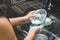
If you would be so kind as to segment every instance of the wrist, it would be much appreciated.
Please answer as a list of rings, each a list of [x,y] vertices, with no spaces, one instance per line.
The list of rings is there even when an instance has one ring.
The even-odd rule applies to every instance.
[[[25,20],[29,20],[29,17],[25,16],[24,17]]]
[[[28,34],[32,34],[32,33],[36,34],[38,33],[34,30],[29,30]]]
[[[25,40],[34,40],[35,34],[36,36],[35,31],[29,31],[27,36],[26,36]]]

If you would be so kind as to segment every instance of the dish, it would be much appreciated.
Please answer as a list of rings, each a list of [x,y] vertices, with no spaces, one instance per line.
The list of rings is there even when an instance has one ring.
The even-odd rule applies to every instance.
[[[48,37],[46,35],[42,34],[37,34],[35,38],[35,40],[48,40]]]

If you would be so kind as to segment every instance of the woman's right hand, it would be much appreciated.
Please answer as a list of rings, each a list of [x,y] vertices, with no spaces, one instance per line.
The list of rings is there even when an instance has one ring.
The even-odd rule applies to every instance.
[[[40,30],[40,28],[38,27],[34,27],[36,28],[31,28],[29,31],[29,33],[34,32],[36,35]]]
[[[36,27],[38,28],[33,28],[29,30],[28,34],[25,38],[24,40],[34,40],[34,38],[36,35],[40,30],[40,28]]]

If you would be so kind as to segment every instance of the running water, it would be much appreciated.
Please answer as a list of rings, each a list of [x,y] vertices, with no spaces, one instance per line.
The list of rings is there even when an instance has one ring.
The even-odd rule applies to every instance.
[[[34,27],[32,28],[36,27],[39,27],[41,24],[43,27],[47,16],[47,13],[45,9],[39,9],[35,11],[36,16],[30,19],[31,21],[31,22],[30,28]],[[42,27],[41,26],[41,28],[42,28]]]

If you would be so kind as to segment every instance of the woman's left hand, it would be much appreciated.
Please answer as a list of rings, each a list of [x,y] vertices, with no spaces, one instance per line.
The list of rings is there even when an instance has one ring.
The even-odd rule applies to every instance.
[[[27,20],[35,16],[35,12],[34,14],[35,11],[31,11],[24,17],[28,19]]]

